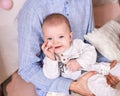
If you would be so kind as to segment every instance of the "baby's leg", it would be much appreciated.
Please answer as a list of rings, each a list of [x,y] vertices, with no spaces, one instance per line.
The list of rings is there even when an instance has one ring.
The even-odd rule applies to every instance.
[[[88,79],[88,86],[91,91],[96,95],[94,96],[120,96],[120,90],[115,89],[109,86],[111,85],[108,85],[106,79],[103,75],[99,74],[95,74],[97,75],[94,75]]]

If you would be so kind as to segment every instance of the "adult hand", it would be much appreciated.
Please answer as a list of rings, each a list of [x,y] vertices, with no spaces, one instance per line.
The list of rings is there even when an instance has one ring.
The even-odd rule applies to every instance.
[[[79,94],[87,96],[95,96],[88,88],[88,84],[87,86],[88,82],[88,78],[96,74],[96,72],[94,71],[90,71],[92,72],[89,72],[85,74],[81,77],[75,82],[72,83],[70,87],[70,90]]]
[[[115,76],[111,74],[108,74],[107,76],[106,74],[107,82],[111,87],[115,88],[116,86],[120,81],[118,78],[118,77]]]
[[[115,76],[111,74],[107,74],[109,75],[106,75],[107,81],[108,84],[112,86],[110,87],[116,87],[116,86],[120,81],[118,78],[118,77]],[[110,65],[111,69],[117,64],[117,61],[115,60],[113,60]]]
[[[11,0],[0,0],[0,8],[7,10],[10,10],[13,6],[13,1]]]

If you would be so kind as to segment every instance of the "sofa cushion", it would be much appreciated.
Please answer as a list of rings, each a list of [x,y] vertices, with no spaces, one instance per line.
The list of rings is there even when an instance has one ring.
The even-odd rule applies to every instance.
[[[116,59],[116,61],[117,59],[119,63],[120,61],[120,24],[117,22],[113,20],[112,20],[108,22],[100,28],[96,29],[92,32],[87,34],[87,35],[84,36],[86,40],[92,44],[101,54],[110,60],[111,60],[111,61]]]

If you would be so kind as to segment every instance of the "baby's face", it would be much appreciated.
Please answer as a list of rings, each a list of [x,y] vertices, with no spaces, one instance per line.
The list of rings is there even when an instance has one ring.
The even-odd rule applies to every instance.
[[[48,42],[49,45],[54,47],[55,49],[55,53],[58,54],[62,53],[67,49],[70,47],[72,39],[72,32],[70,32],[69,28],[65,25],[67,24],[62,23],[64,24],[60,24],[55,26],[48,26],[44,27],[43,31],[44,33],[44,40]]]

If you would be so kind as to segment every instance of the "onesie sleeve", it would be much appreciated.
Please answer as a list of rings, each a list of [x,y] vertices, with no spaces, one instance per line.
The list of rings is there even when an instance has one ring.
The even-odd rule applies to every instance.
[[[58,61],[54,61],[47,57],[45,57],[43,61],[44,65],[43,63],[43,72],[46,77],[50,79],[54,79],[57,78],[60,74],[58,66]]]

